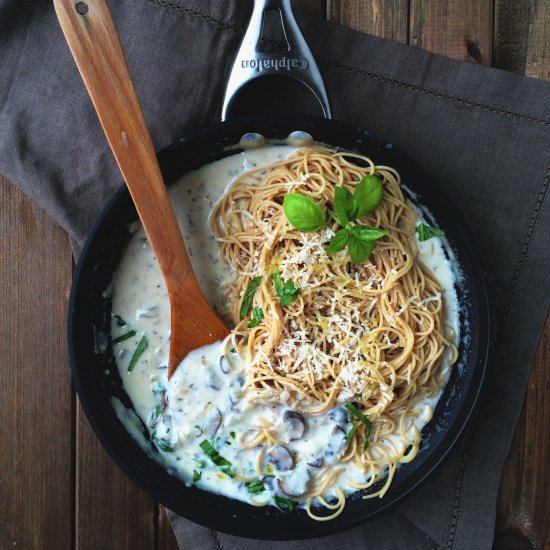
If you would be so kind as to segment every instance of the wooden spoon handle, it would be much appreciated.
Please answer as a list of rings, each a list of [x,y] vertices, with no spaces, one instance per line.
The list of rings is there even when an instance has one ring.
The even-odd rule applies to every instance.
[[[169,200],[151,140],[131,79],[117,32],[105,0],[88,0],[81,2],[70,0],[54,0],[54,4],[63,32],[89,93],[110,145],[133,199],[150,242],[156,253],[167,284],[176,276],[181,284],[181,277],[194,277],[174,212]]]
[[[169,377],[190,350],[225,337],[230,332],[205,301],[192,269],[175,215],[167,194],[153,146],[131,79],[116,29],[105,0],[54,0],[54,5],[62,30],[96,110],[111,148],[126,182],[151,245],[157,257],[168,289],[171,307],[171,337],[169,367]]]

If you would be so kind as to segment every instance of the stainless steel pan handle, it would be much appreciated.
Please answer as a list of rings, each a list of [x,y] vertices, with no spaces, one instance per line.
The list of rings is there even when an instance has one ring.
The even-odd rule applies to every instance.
[[[251,18],[233,65],[226,88],[223,104],[221,118],[224,122],[227,118],[230,107],[238,92],[247,84],[258,78],[270,75],[284,75],[295,79],[307,86],[317,99],[322,109],[325,118],[331,119],[331,110],[324,84],[316,63],[295,19],[292,9],[291,0],[255,0]],[[257,51],[262,32],[265,13],[272,10],[279,11],[282,27],[288,46],[287,50],[283,52],[268,53]]]

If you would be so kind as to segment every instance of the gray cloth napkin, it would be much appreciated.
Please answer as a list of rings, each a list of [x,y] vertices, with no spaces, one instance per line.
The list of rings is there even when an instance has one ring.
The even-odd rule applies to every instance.
[[[496,497],[501,470],[520,409],[531,361],[548,308],[550,293],[550,204],[546,193],[550,179],[550,84],[491,69],[465,64],[385,41],[302,15],[299,20],[319,64],[331,96],[335,118],[362,126],[387,139],[412,156],[442,184],[459,207],[477,239],[492,278],[498,313],[498,337],[492,378],[480,412],[460,446],[428,482],[395,509],[365,525],[334,537],[287,543],[258,542],[215,533],[174,515],[170,518],[182,548],[333,548],[489,548],[493,537]],[[57,219],[79,247],[102,206],[122,181],[59,28],[50,2],[0,0],[0,172],[18,185]],[[186,132],[217,121],[227,72],[251,10],[250,3],[237,0],[112,0],[111,5],[156,148],[164,147]]]

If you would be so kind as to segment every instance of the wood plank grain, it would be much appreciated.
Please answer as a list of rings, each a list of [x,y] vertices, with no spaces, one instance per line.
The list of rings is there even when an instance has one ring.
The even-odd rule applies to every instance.
[[[547,380],[550,363],[550,315],[545,325],[528,382],[524,405],[516,429],[509,454],[502,471],[497,510],[494,549],[499,550],[510,548],[550,548],[550,436],[550,385]],[[550,3],[543,0],[495,0],[494,62],[499,68],[550,80]]]
[[[491,66],[492,54],[493,0],[411,0],[411,11],[409,35],[409,44],[436,53],[465,61]]]
[[[149,550],[155,548],[155,502],[133,484],[121,471],[106,453],[87,421],[80,405],[78,403],[76,419],[77,423],[76,442],[76,495],[75,508],[76,550],[116,549]]]
[[[503,550],[509,548],[542,548],[550,545],[550,386],[548,380],[548,367],[550,363],[550,314],[544,328],[529,379],[523,409],[516,428],[509,455],[503,467],[497,507],[497,515],[494,550]]]
[[[542,0],[495,0],[494,66],[528,76],[550,80],[550,2]]]
[[[380,37],[407,44],[408,30],[408,0],[328,0],[328,19],[349,27]]]
[[[0,336],[3,363],[0,396],[1,409],[0,424],[0,548],[13,548],[63,550],[71,547],[72,527],[71,397],[70,373],[67,364],[65,318],[67,295],[71,279],[71,252],[67,236],[51,219],[24,195],[0,176]]]

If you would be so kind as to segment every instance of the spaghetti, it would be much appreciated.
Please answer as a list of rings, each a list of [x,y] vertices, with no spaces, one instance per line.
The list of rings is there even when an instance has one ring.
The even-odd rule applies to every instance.
[[[386,476],[385,482],[378,490],[366,494],[363,498],[382,497],[389,488],[398,463],[412,461],[418,452],[421,438],[413,419],[420,414],[416,404],[439,393],[449,373],[441,365],[454,363],[458,351],[445,325],[443,289],[433,274],[418,261],[415,228],[418,218],[414,208],[402,195],[399,173],[387,166],[378,166],[365,156],[318,147],[304,148],[285,160],[242,174],[231,186],[211,213],[211,230],[218,240],[222,257],[235,271],[226,291],[234,326],[232,343],[248,361],[247,400],[262,402],[276,400],[313,415],[321,415],[342,402],[353,402],[370,424],[358,422],[350,436],[341,463],[351,462],[366,474],[367,482],[347,481],[351,490],[369,489]],[[281,206],[287,193],[299,193],[312,199],[325,211],[332,209],[336,185],[353,192],[363,177],[372,173],[384,183],[381,203],[372,213],[358,220],[373,228],[384,228],[388,233],[378,240],[371,256],[363,263],[352,263],[346,250],[328,255],[326,248],[338,229],[338,223],[330,221],[320,232],[303,233],[290,225]],[[326,520],[337,516],[345,506],[345,492],[335,484],[339,471],[338,465],[322,469],[311,482],[305,496],[307,513],[315,519]],[[248,318],[241,319],[242,298],[253,277],[263,277],[252,302],[264,315],[252,329]],[[296,299],[282,308],[271,279],[274,272],[300,290]],[[262,426],[239,442],[245,447],[277,441],[268,426]],[[317,516],[312,507],[319,503],[330,511],[329,515]],[[332,485],[337,502],[328,502],[324,496]],[[258,474],[262,474],[260,458],[257,463]]]

